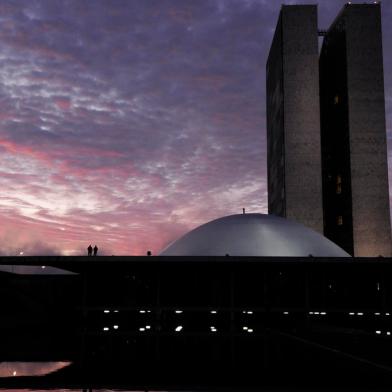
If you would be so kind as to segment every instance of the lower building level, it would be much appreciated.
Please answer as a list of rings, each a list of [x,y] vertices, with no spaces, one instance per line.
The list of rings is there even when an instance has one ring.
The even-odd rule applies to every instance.
[[[385,258],[358,258],[176,257],[0,257],[0,279],[2,322],[0,326],[0,388],[100,388],[133,390],[150,389],[158,390],[265,389],[285,390],[294,388],[375,390],[392,387],[392,260]]]

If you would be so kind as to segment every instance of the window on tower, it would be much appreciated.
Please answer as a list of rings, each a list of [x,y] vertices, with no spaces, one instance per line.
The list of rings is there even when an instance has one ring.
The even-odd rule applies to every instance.
[[[341,175],[337,175],[336,180],[336,194],[341,194],[342,192],[342,180]]]

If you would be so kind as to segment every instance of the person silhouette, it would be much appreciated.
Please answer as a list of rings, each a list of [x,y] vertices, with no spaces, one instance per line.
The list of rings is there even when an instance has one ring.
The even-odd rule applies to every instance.
[[[96,256],[98,251],[98,249],[97,245],[95,245],[93,250],[94,252],[94,256]]]
[[[90,244],[87,249],[88,251],[88,256],[91,256],[92,254],[92,252],[93,248],[92,248],[91,244]]]

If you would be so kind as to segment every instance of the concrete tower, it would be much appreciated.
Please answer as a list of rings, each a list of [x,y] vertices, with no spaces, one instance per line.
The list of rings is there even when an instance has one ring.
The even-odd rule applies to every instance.
[[[324,231],[326,236],[354,256],[391,256],[391,241],[385,113],[381,21],[380,4],[347,4],[328,30],[324,39],[320,58],[321,130],[323,181]]]
[[[322,189],[321,172],[320,123],[319,92],[318,45],[317,10],[315,5],[282,6],[267,63],[267,125],[268,199],[269,213],[295,220],[321,233],[323,232]]]

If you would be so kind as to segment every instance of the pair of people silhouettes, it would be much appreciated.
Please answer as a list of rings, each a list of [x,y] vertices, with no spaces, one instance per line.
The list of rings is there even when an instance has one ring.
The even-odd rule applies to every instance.
[[[92,255],[96,256],[98,251],[98,248],[96,244],[93,249],[91,245],[92,244],[90,244],[87,249],[88,252],[88,256],[92,256]]]

